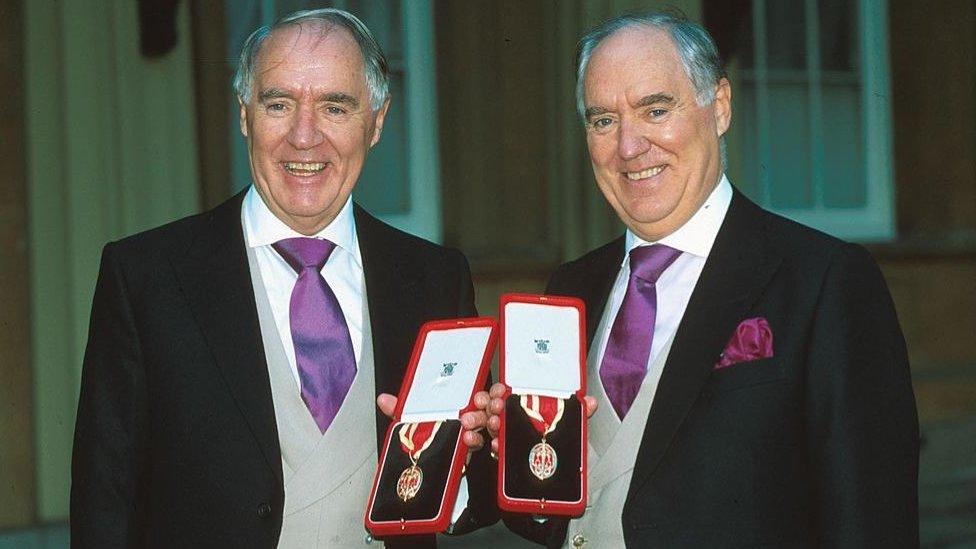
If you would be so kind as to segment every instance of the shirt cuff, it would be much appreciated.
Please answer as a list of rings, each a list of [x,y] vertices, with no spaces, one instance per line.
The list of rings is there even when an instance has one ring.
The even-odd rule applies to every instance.
[[[455,525],[467,507],[469,498],[468,485],[466,475],[463,475],[460,480],[458,494],[451,517],[451,522],[446,532],[450,534],[453,532]]]

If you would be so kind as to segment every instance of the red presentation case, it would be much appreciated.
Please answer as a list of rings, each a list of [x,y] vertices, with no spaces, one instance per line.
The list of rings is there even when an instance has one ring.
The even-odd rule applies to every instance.
[[[488,317],[427,322],[422,327],[416,341],[399,395],[393,421],[387,431],[365,514],[365,527],[376,537],[443,532],[449,525],[468,451],[461,439],[463,432],[459,419],[462,414],[474,409],[473,395],[485,385],[495,347],[498,331],[496,319]],[[399,433],[412,423],[442,421],[428,448],[421,454],[416,463],[424,474],[415,497],[405,500],[399,496],[397,482],[411,463],[402,448]]]
[[[581,516],[585,510],[587,494],[587,424],[585,412],[586,374],[585,305],[581,300],[568,297],[522,294],[506,294],[501,297],[499,312],[501,319],[500,381],[506,386],[504,411],[500,418],[498,504],[502,510],[548,516]],[[556,426],[545,438],[556,456],[550,477],[540,478],[547,473],[533,471],[533,459],[543,437],[529,419],[526,404],[534,401],[528,399],[536,398],[528,395],[559,398],[563,403]]]

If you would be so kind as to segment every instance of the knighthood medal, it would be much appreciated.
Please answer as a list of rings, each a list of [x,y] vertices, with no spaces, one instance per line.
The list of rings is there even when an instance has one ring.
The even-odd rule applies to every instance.
[[[429,447],[441,425],[442,421],[435,422],[405,423],[399,431],[401,449],[410,457],[411,465],[401,473],[397,483],[397,494],[405,503],[416,496],[420,489],[423,481],[423,472],[417,464],[421,454]]]
[[[562,418],[564,410],[564,400],[559,398],[531,395],[521,395],[520,404],[535,429],[541,436],[541,441],[533,446],[529,453],[528,460],[530,472],[541,481],[549,478],[556,472],[558,465],[557,455],[553,447],[547,443],[546,436],[554,431],[557,425]]]

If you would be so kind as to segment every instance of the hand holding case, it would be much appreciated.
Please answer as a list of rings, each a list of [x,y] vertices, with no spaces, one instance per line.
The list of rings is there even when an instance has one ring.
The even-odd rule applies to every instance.
[[[365,514],[365,526],[375,537],[443,532],[449,525],[468,451],[462,440],[461,414],[475,409],[472,396],[485,385],[498,334],[496,321],[492,318],[480,317],[429,322],[423,325],[416,341],[394,413],[395,419],[387,431]],[[414,442],[420,453],[412,459],[405,450]],[[431,423],[439,425],[431,438],[422,438],[431,431]],[[414,466],[421,471],[419,483],[417,473],[405,473]],[[412,430],[410,424],[422,424]]]
[[[500,381],[506,386],[504,411],[500,418],[498,504],[502,510],[540,515],[580,516],[585,511],[587,488],[587,426],[584,397],[586,389],[585,306],[581,300],[567,297],[521,294],[502,295],[500,307],[501,324]]]

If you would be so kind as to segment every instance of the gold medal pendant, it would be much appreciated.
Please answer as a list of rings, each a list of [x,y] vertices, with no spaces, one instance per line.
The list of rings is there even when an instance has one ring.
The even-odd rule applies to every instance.
[[[528,457],[530,472],[540,480],[545,480],[551,477],[557,469],[558,463],[557,455],[554,449],[543,440],[536,444],[531,450]]]
[[[558,466],[557,454],[552,446],[547,443],[546,436],[555,430],[563,415],[564,409],[564,402],[560,398],[531,395],[521,395],[520,403],[534,429],[542,436],[541,441],[533,446],[528,455],[528,461],[530,472],[537,478],[542,481],[546,480],[554,475]]]
[[[423,481],[423,471],[414,464],[402,472],[398,481],[396,490],[399,497],[405,502],[416,496],[419,491]]]
[[[400,474],[397,484],[396,490],[398,497],[406,503],[417,495],[423,482],[423,472],[417,464],[421,455],[432,443],[443,421],[436,422],[406,423],[400,428],[399,435],[401,449],[407,454],[412,464]]]

